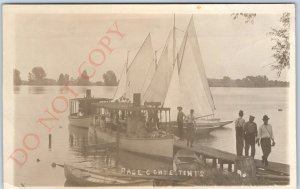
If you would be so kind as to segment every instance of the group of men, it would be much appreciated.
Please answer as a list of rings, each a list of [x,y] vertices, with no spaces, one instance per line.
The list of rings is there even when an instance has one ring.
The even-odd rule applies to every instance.
[[[249,120],[247,123],[243,118],[244,113],[241,109],[239,112],[239,118],[237,118],[235,122],[236,138],[236,149],[238,157],[243,155],[243,147],[245,150],[245,156],[249,156],[249,149],[251,146],[251,155],[254,159],[255,153],[255,145],[257,142],[258,146],[261,146],[263,154],[262,159],[262,161],[263,165],[268,166],[268,157],[271,152],[271,147],[275,145],[274,137],[272,127],[268,122],[270,118],[266,115],[263,116],[263,123],[257,130],[257,126],[254,121],[255,117],[251,115],[249,116]]]
[[[255,148],[256,142],[261,148],[263,153],[262,160],[263,165],[268,166],[268,157],[271,152],[271,147],[275,145],[274,137],[272,127],[268,122],[270,118],[266,115],[263,116],[263,124],[258,128],[254,121],[255,117],[251,115],[249,117],[249,121],[247,122],[243,119],[244,113],[241,109],[239,112],[239,118],[237,118],[235,122],[236,140],[236,149],[238,157],[243,155],[243,148],[245,152],[245,156],[249,156],[249,150],[251,147],[251,155],[254,159],[255,153]],[[186,116],[185,115],[182,110],[182,107],[177,107],[178,113],[177,117],[178,131],[178,136],[180,140],[184,140],[184,133],[183,129],[184,121],[185,119],[187,123],[186,140],[187,138],[187,146],[192,147],[193,145],[195,132],[196,128],[195,127],[195,122],[194,111],[192,108],[190,111],[190,115]]]
[[[193,147],[194,137],[196,128],[195,127],[195,123],[194,110],[192,109],[190,110],[190,114],[187,116],[186,117],[182,110],[182,107],[177,107],[178,113],[177,117],[178,131],[178,135],[180,140],[184,140],[184,129],[183,131],[184,120],[186,120],[187,124],[187,133],[186,131],[187,146],[192,147]]]

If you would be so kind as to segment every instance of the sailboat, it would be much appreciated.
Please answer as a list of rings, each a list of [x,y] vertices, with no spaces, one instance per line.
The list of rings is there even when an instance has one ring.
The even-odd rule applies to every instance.
[[[215,105],[208,83],[202,59],[201,54],[193,19],[193,15],[188,25],[183,39],[177,53],[176,52],[176,39],[175,26],[172,33],[173,41],[173,48],[166,53],[168,54],[162,54],[159,61],[157,69],[147,90],[143,96],[143,100],[146,102],[150,101],[159,102],[164,106],[171,108],[171,115],[173,119],[176,118],[177,111],[176,107],[181,106],[184,110],[188,111],[193,108],[197,119],[197,130],[202,131],[211,131],[211,128],[221,127],[232,122],[233,121],[221,121],[220,119],[212,118],[208,118],[214,116]]]
[[[89,129],[89,133],[95,133],[96,137],[108,142],[117,143],[118,148],[127,151],[145,155],[159,157],[163,159],[171,160],[173,157],[173,151],[174,135],[161,128],[157,128],[159,124],[165,126],[170,124],[170,119],[167,119],[167,115],[169,115],[170,108],[158,106],[154,103],[146,104],[141,104],[142,101],[140,97],[147,89],[151,82],[153,75],[156,71],[156,64],[153,51],[151,39],[151,35],[149,33],[129,66],[128,55],[119,84],[118,88],[113,98],[113,101],[104,103],[93,103],[91,108],[95,110],[92,125]],[[157,115],[164,115],[166,119],[158,121]]]

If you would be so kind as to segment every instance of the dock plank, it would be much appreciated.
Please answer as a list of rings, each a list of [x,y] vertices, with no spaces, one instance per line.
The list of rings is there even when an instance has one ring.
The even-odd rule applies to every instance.
[[[234,163],[235,162],[237,158],[236,154],[235,154],[210,147],[199,144],[194,144],[194,146],[193,147],[189,147],[186,145],[186,141],[182,141],[178,140],[174,142],[174,148],[189,150],[206,156],[211,158],[220,159],[227,162],[232,163],[230,162]],[[268,171],[274,171],[272,172],[282,173],[286,175],[289,175],[290,171],[290,166],[286,164],[274,162],[269,162],[269,163],[268,167],[263,166],[260,159],[255,159],[256,166],[257,168],[261,168]]]

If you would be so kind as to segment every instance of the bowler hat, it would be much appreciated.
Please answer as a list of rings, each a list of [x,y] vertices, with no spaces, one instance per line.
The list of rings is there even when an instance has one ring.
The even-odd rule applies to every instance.
[[[263,118],[263,120],[269,120],[270,118],[266,115],[264,115]]]

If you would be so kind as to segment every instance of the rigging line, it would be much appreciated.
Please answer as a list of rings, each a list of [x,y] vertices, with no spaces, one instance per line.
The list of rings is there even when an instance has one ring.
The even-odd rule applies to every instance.
[[[127,73],[128,60],[129,52],[131,51],[127,51],[127,61],[125,63],[120,76],[119,82],[120,82],[124,73],[124,69]],[[120,85],[119,84],[121,83],[118,83],[118,85],[117,89],[114,94],[113,98],[115,98],[115,96],[117,92],[119,89]],[[124,85],[127,85],[127,77],[126,80],[126,84]]]
[[[194,22],[192,22],[193,20],[193,16],[192,14],[190,22],[188,26],[188,30],[190,26],[190,24],[193,24],[194,28],[194,31],[196,36],[196,40],[195,40],[198,47],[200,56],[201,58],[201,62],[203,62],[201,53],[199,44],[198,39],[197,33],[194,25]],[[209,90],[209,94],[212,100],[213,106],[212,108],[211,106],[212,112],[215,108],[216,109],[214,102],[214,100],[211,92],[207,81],[207,77],[205,71],[203,63],[202,65],[203,69],[200,70],[203,70],[204,77],[206,78],[206,85]],[[207,93],[205,93],[207,98],[210,98],[207,95]],[[197,66],[199,66],[198,64]]]
[[[145,79],[144,78],[143,84],[140,89],[141,92],[146,81],[146,79],[149,74],[151,69],[150,70],[151,66],[155,65],[154,66],[154,67],[157,65],[153,64],[153,61],[148,67]]]
[[[131,62],[134,62],[134,61],[141,50],[145,43],[148,38],[148,37],[152,37],[151,36],[150,33],[149,31],[149,33],[145,39],[144,40],[138,51],[135,56]],[[132,64],[133,63],[131,63],[127,69],[127,71],[131,68]],[[150,42],[151,40],[151,38],[150,38]]]
[[[176,27],[174,28],[179,31],[184,33],[185,31],[180,29]]]
[[[180,66],[178,66],[178,75],[181,69],[183,57],[185,50],[187,42],[188,32],[186,32],[184,40],[185,40],[183,48],[183,50],[182,54],[180,58],[181,58],[180,61]],[[178,63],[178,60],[177,61]]]
[[[142,96],[145,97],[145,96],[147,93],[147,92],[149,89],[155,77],[154,78],[155,73],[154,73],[151,79],[151,81],[149,85],[146,90],[145,94]],[[164,47],[163,52],[166,50],[167,46],[167,42],[169,41],[170,35],[171,34],[169,34],[165,44]],[[160,60],[163,53],[162,52],[159,58],[159,60]],[[157,70],[160,66],[160,63],[157,68]],[[159,61],[158,62],[159,64]]]
[[[122,72],[120,76],[120,81],[119,79],[118,87],[114,94],[113,99],[115,98],[120,86],[120,82],[124,73],[124,71],[127,71],[125,70],[127,66],[126,67],[127,62],[126,62],[122,70]]]

